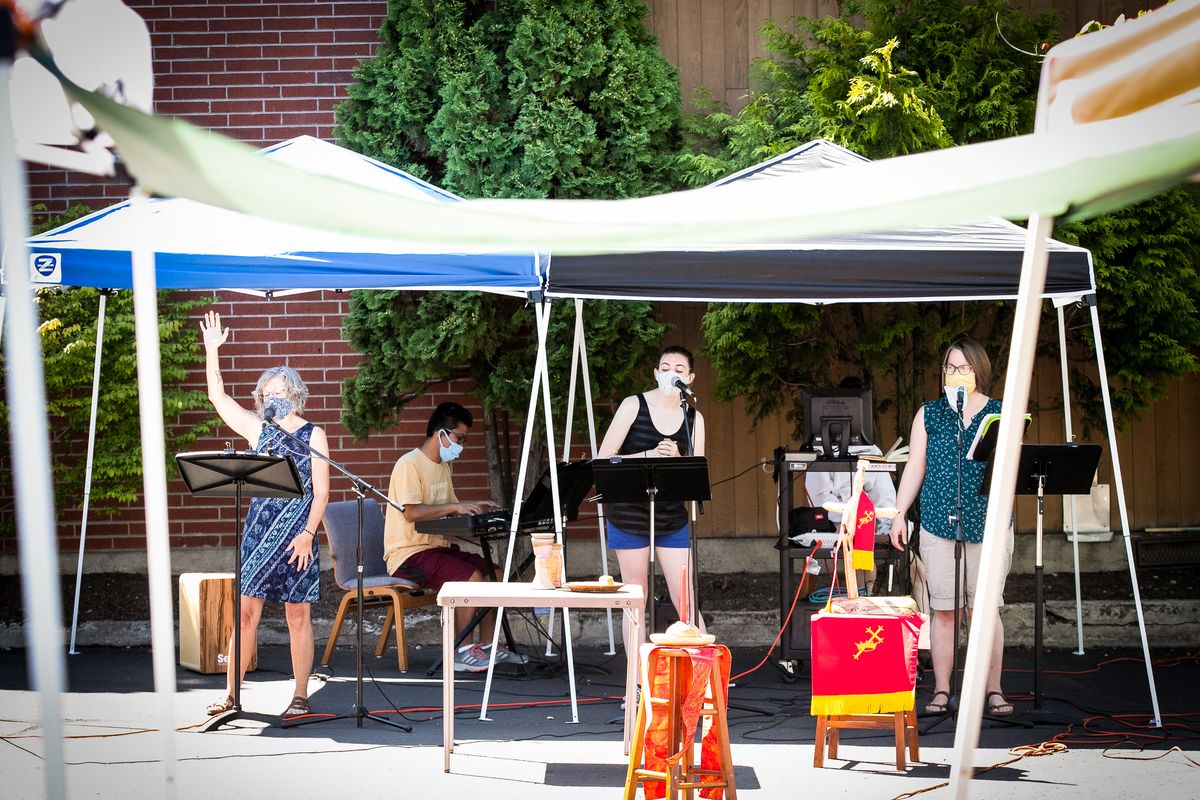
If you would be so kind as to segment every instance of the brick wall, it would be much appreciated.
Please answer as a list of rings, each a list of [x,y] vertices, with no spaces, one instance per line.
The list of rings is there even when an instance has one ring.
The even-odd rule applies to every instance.
[[[186,2],[182,0],[125,0],[147,21],[153,44],[156,110],[262,147],[302,134],[333,141],[334,107],[343,98],[355,64],[373,54],[387,7],[386,0],[326,0],[322,2]],[[478,416],[481,411],[465,380],[435,387],[407,407],[398,427],[357,443],[340,423],[341,382],[356,371],[359,356],[340,338],[346,295],[322,291],[287,299],[259,300],[232,293],[222,295],[214,308],[236,329],[232,341],[223,348],[222,368],[229,392],[245,404],[261,370],[284,363],[299,369],[311,392],[307,417],[327,430],[332,457],[384,492],[396,457],[421,443],[427,418],[438,401],[455,398]],[[173,471],[168,476],[170,531],[173,546],[231,545],[238,519],[230,499],[191,497]],[[128,185],[32,164],[28,172],[31,202],[45,204],[51,213],[59,213],[77,201],[98,209],[125,199]],[[144,548],[144,514],[137,504],[110,521],[92,514],[88,524],[88,550]],[[456,486],[464,499],[485,499],[489,489],[480,435],[455,465]],[[58,509],[60,546],[65,553],[77,548],[81,514],[77,507]],[[246,446],[225,429],[218,437],[196,443],[196,450]],[[331,476],[331,500],[353,499],[346,480],[335,471]],[[15,552],[15,539],[0,538],[0,552]],[[204,388],[202,369],[190,376],[189,386]],[[11,487],[2,487],[0,494],[11,496]]]
[[[222,294],[212,307],[234,331],[221,353],[221,368],[228,392],[246,407],[253,405],[249,395],[263,369],[283,364],[297,368],[311,392],[304,417],[327,430],[331,458],[385,493],[391,469],[398,456],[423,443],[426,422],[436,403],[449,399],[461,402],[476,416],[475,435],[454,468],[456,489],[463,500],[488,498],[488,474],[483,447],[481,408],[470,394],[470,382],[458,381],[433,386],[427,394],[407,405],[397,426],[357,442],[340,422],[342,381],[355,373],[359,357],[340,337],[342,318],[346,311],[346,295],[330,291],[275,300],[248,300],[236,294]],[[174,469],[168,469],[170,534],[173,547],[232,546],[238,519],[232,498],[192,498]],[[88,528],[88,551],[145,547],[142,505],[136,503],[112,520],[91,513]],[[67,553],[77,549],[81,515],[79,508],[58,509],[60,547]],[[248,445],[223,426],[216,436],[196,442],[194,450],[222,450],[230,443],[239,450]],[[354,499],[349,480],[336,470],[331,470],[331,501]],[[185,387],[204,390],[203,369],[191,374]],[[194,423],[211,411],[185,415],[180,424]],[[0,539],[0,551],[15,551],[15,539]]]
[[[200,0],[125,0],[147,23],[152,40],[155,81],[155,109],[158,114],[179,116],[196,125],[224,133],[256,146],[264,146],[303,134],[332,141],[335,105],[343,98],[357,62],[373,54],[387,7],[386,0],[326,0],[319,2],[270,3],[239,0],[206,3]],[[62,212],[73,202],[82,202],[96,209],[125,199],[128,186],[43,166],[30,166],[29,182],[31,202],[45,204],[52,213]]]

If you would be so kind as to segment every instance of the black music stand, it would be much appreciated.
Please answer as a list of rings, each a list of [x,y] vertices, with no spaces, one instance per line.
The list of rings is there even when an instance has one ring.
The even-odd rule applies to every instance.
[[[300,478],[291,457],[230,450],[176,454],[176,462],[188,491],[195,496],[235,496],[236,569],[234,575],[234,602],[232,626],[233,649],[228,668],[236,670],[237,677],[233,682],[233,708],[215,716],[198,728],[198,732],[210,732],[233,720],[244,717],[240,702],[241,667],[240,624],[240,582],[242,538],[244,522],[241,512],[242,496],[296,499],[303,496]]]
[[[657,500],[674,502],[707,501],[711,499],[706,458],[701,456],[629,459],[616,456],[609,459],[596,459],[591,462],[596,488],[604,503],[622,502],[637,503],[649,501],[650,513],[650,536],[647,602],[650,608],[649,631],[656,632],[656,617],[653,590],[655,578],[655,508]],[[698,599],[693,591],[692,612],[698,607]],[[694,586],[699,584],[693,576]]]
[[[1035,619],[1033,707],[1032,715],[1051,723],[1066,721],[1059,715],[1048,714],[1043,710],[1040,686],[1044,611],[1042,548],[1044,500],[1045,495],[1089,495],[1102,452],[1100,444],[1064,444],[1050,445],[1024,444],[1021,449],[1015,493],[1019,495],[1037,495],[1035,566]]]

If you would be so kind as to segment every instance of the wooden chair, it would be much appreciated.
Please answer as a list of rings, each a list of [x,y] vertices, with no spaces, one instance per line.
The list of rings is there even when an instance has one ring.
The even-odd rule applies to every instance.
[[[401,673],[408,669],[404,616],[405,609],[436,605],[436,595],[409,580],[393,577],[387,573],[384,558],[384,520],[379,504],[372,498],[363,501],[363,611],[387,607],[387,615],[376,648],[377,658],[385,652],[393,626],[397,633],[398,668]],[[345,591],[332,626],[321,664],[329,664],[347,614],[352,610],[357,611],[357,559],[358,519],[357,500],[328,504],[323,520],[333,556],[335,582]]]

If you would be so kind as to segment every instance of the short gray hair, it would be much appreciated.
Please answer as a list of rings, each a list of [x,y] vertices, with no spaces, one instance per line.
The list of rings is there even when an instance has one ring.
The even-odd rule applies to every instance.
[[[297,414],[303,413],[305,404],[309,394],[307,387],[297,371],[293,368],[286,366],[280,366],[267,369],[260,375],[252,394],[256,412],[261,416],[263,412],[263,386],[278,376],[283,377],[287,392],[287,396],[295,408]]]

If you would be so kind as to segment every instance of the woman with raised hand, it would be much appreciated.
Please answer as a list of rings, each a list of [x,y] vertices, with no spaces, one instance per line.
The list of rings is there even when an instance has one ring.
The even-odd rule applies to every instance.
[[[200,323],[205,350],[208,397],[222,420],[257,451],[292,457],[304,489],[302,498],[252,498],[246,520],[241,550],[240,605],[241,665],[233,669],[233,642],[231,637],[226,697],[207,706],[209,716],[232,710],[235,680],[239,686],[255,649],[256,633],[266,600],[283,602],[287,621],[294,680],[293,697],[283,717],[309,714],[308,687],[314,656],[311,607],[319,598],[320,573],[316,532],[328,501],[329,471],[327,461],[311,457],[308,446],[324,455],[329,448],[325,432],[301,416],[309,392],[296,370],[287,366],[270,367],[261,374],[253,391],[254,410],[242,406],[227,393],[219,367],[219,350],[229,337],[230,329],[222,326],[219,314],[209,310]]]

